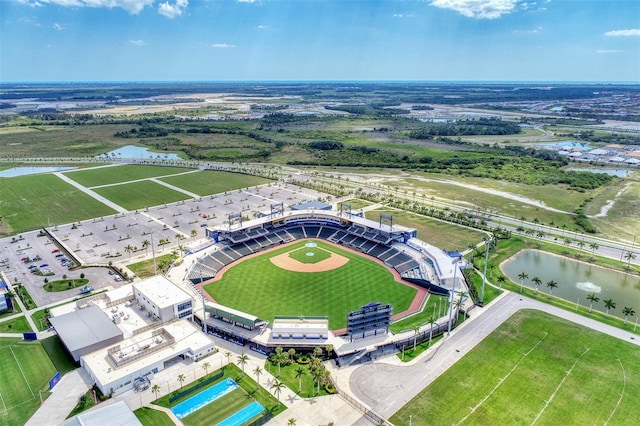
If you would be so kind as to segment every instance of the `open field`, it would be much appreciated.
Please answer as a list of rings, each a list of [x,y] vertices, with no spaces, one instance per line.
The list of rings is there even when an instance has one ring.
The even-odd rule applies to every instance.
[[[471,244],[475,245],[484,238],[484,234],[478,231],[465,228],[448,223],[406,212],[397,210],[373,210],[365,213],[365,217],[371,220],[378,221],[381,213],[393,215],[394,224],[415,228],[418,232],[418,238],[423,240],[436,247],[452,251],[457,250],[464,250]]]
[[[128,183],[96,189],[94,191],[104,197],[128,210],[135,210],[190,199],[188,195],[173,190],[152,181],[141,181],[139,182]]]
[[[114,210],[73,187],[52,174],[42,174],[0,179],[0,215],[2,219],[0,226],[0,235],[8,235],[17,234],[51,224],[64,224],[107,215],[115,213]]]
[[[287,271],[274,266],[269,258],[303,247],[307,241],[300,241],[261,255],[246,259],[228,269],[220,279],[205,285],[205,289],[218,303],[250,313],[266,320],[273,321],[274,315],[313,316],[328,316],[330,329],[338,329],[346,327],[346,314],[370,302],[391,303],[396,314],[408,308],[416,293],[415,289],[396,282],[392,274],[387,268],[359,255],[316,240],[318,247],[350,259],[347,264],[339,268],[323,272],[308,273]]]
[[[29,332],[33,331],[29,325],[25,317],[23,315],[18,317],[11,320],[0,322],[0,333],[16,333]]]
[[[268,183],[271,180],[255,176],[219,171],[202,171],[194,173],[161,178],[162,181],[202,196],[221,193],[242,188]]]
[[[134,411],[134,414],[143,425],[144,426],[174,426],[173,422],[168,415],[161,411],[146,407],[142,407]]]
[[[32,414],[36,411],[40,404],[40,398],[39,391],[43,391],[44,398],[49,388],[48,382],[56,371],[47,354],[39,342],[23,342],[19,339],[0,338],[0,364],[2,368],[3,377],[0,381],[0,423],[7,425],[23,425]]]
[[[186,168],[150,166],[142,165],[125,165],[121,166],[112,166],[64,173],[70,178],[84,186],[91,187],[132,181],[133,180],[144,179],[188,172],[193,170]]]
[[[522,311],[513,316],[393,416],[390,420],[397,425],[409,425],[411,416],[414,424],[445,424],[604,424],[635,424],[640,416],[640,407],[637,403],[640,392],[640,360],[637,356],[637,346],[538,311]]]
[[[620,187],[608,192],[594,202],[598,201],[606,203],[609,200],[615,201],[605,217],[592,218],[591,221],[597,227],[599,231],[616,238],[622,239],[631,242],[636,238],[636,244],[640,239],[640,196],[640,181],[639,180],[628,181]],[[589,209],[588,214],[595,214],[599,212],[594,209]]]

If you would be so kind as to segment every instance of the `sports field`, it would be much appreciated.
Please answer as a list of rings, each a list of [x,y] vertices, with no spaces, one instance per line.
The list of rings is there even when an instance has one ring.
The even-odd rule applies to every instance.
[[[17,339],[0,338],[0,367],[2,371],[2,380],[0,380],[0,424],[7,425],[23,425],[40,405],[40,396],[39,391],[43,391],[42,395],[44,399],[49,388],[48,382],[56,372],[55,368],[39,342],[31,342],[27,343]]]
[[[394,415],[390,420],[394,425],[459,424],[484,425],[488,424],[505,425],[519,424],[528,425],[584,425],[588,424],[635,425],[640,417],[640,361],[638,346],[549,315],[538,311],[519,311]]]
[[[188,172],[192,170],[187,168],[153,166],[141,165],[125,165],[121,166],[103,167],[79,171],[70,172],[64,173],[70,178],[84,186],[91,187],[110,184],[127,182],[133,180],[144,179]]]
[[[36,229],[49,224],[63,224],[114,214],[114,210],[65,182],[53,174],[40,174],[8,178],[0,178],[0,215],[2,219],[0,226],[0,235],[10,235]]]
[[[346,314],[370,302],[391,303],[396,313],[406,310],[410,305],[417,291],[410,287],[396,282],[391,272],[385,267],[363,256],[320,241],[314,241],[319,249],[348,259],[347,263],[335,269],[322,272],[296,272],[275,266],[270,259],[286,253],[295,252],[304,247],[309,241],[303,240],[257,256],[247,258],[231,266],[220,279],[205,285],[205,290],[219,303],[257,316],[266,320],[273,321],[275,315],[312,316],[329,316],[329,327],[334,330],[346,327]]]
[[[202,196],[221,193],[242,188],[264,184],[271,181],[260,177],[242,174],[219,171],[210,171],[206,170],[182,175],[165,177],[160,179],[162,181]]]
[[[138,182],[128,183],[100,188],[93,190],[97,193],[128,210],[134,210],[190,199],[190,196],[166,187],[152,181],[140,181]]]

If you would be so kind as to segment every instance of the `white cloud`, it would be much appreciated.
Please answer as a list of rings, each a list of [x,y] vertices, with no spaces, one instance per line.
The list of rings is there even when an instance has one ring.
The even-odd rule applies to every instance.
[[[537,28],[530,30],[515,30],[511,32],[514,34],[537,34],[541,32],[543,28],[541,27],[537,27]]]
[[[268,27],[265,25],[258,25],[257,28],[260,29],[265,29]]]
[[[236,46],[232,44],[224,43],[215,43],[211,45],[211,47],[221,49],[235,48]]]
[[[237,2],[242,3],[256,3],[257,0],[236,0]]]
[[[606,36],[640,36],[640,29],[628,29],[626,30],[617,30],[609,31],[604,34]]]
[[[186,9],[188,5],[188,0],[176,0],[174,4],[172,4],[168,1],[160,4],[158,8],[158,13],[169,18],[174,18],[174,17],[182,15]]]
[[[64,27],[63,25],[58,23],[54,23],[52,26],[52,28],[58,31],[60,31],[64,29]]]
[[[150,6],[157,0],[20,0],[21,2],[35,7],[48,4],[66,7],[81,7],[104,8],[114,8],[116,7],[124,9],[132,14],[137,14],[143,10],[145,6]]]
[[[144,40],[143,40],[137,39],[139,40],[130,40],[129,43],[135,46],[144,46],[146,44]]]
[[[467,17],[481,19],[493,19],[498,18],[505,14],[509,14],[515,10],[520,0],[431,0],[431,5],[436,7],[453,10]]]
[[[595,53],[600,54],[607,54],[622,53],[625,51],[623,50],[610,49],[608,50],[603,49],[599,49],[595,51]]]
[[[392,15],[395,18],[408,18],[413,17],[413,14],[406,14],[396,13]]]

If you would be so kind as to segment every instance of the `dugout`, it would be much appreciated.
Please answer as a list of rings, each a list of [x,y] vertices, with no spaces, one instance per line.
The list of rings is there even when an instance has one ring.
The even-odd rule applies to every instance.
[[[260,327],[266,326],[267,322],[253,315],[228,307],[207,301],[205,304],[205,310],[212,317],[233,325],[250,330],[254,330]]]

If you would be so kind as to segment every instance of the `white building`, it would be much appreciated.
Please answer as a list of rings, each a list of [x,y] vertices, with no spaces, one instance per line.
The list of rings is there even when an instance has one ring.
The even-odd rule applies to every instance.
[[[164,322],[174,319],[192,319],[193,315],[193,301],[190,295],[163,276],[157,275],[132,285],[133,291],[133,296],[138,304],[144,308],[147,312],[149,317]]]

